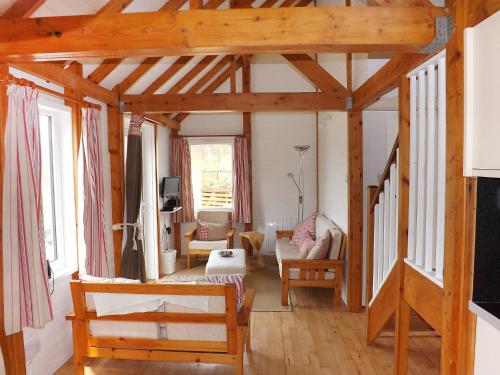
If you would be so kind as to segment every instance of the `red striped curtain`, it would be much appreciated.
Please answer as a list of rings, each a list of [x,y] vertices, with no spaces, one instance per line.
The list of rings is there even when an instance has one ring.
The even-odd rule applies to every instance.
[[[172,139],[171,162],[171,172],[172,176],[181,176],[181,204],[183,209],[173,215],[175,223],[179,223],[194,222],[194,204],[191,177],[191,161],[189,145],[186,138],[176,137]]]
[[[112,276],[108,261],[108,248],[106,240],[106,230],[112,228],[105,228],[104,199],[103,157],[101,153],[101,146],[102,140],[100,134],[101,121],[100,120],[100,111],[93,108],[83,108],[82,133],[83,182],[84,197],[83,212],[84,234],[84,238],[86,250],[85,265],[87,274],[98,277],[107,277]]]
[[[236,137],[234,142],[233,161],[233,220],[237,223],[252,223],[251,213],[250,191],[249,174],[248,151],[248,142],[246,137]]]
[[[5,133],[5,161],[3,193],[3,236],[2,240],[3,254],[4,310],[5,331],[7,335],[22,331],[23,327],[41,328],[53,318],[52,308],[47,277],[47,264],[46,260],[41,187],[41,157],[38,108],[37,104],[38,92],[28,87],[9,85],[8,90],[8,112]]]

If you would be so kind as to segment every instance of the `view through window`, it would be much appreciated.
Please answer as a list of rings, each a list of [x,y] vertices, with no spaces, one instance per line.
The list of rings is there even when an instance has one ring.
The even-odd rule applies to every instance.
[[[200,144],[191,144],[190,148],[194,205],[195,210],[216,208],[228,208],[232,207],[232,187],[233,183],[232,176],[233,148],[232,143],[202,143]]]

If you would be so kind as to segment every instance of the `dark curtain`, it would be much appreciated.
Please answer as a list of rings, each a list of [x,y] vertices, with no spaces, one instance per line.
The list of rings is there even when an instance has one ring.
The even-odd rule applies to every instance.
[[[128,133],[126,162],[125,189],[125,222],[134,226],[127,225],[124,230],[124,234],[126,239],[122,254],[120,277],[139,280],[146,283],[146,272],[144,252],[142,240],[139,236],[140,231],[138,224],[138,219],[140,210],[142,190],[142,144],[141,127],[144,120],[142,115],[133,114],[131,119]]]

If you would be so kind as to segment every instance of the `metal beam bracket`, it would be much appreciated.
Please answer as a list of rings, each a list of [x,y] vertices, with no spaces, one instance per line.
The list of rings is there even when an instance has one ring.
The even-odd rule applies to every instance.
[[[348,111],[352,110],[353,106],[353,97],[346,97],[346,111]]]
[[[125,113],[125,101],[121,100],[119,102],[119,109],[120,113]]]
[[[445,16],[436,17],[435,21],[435,25],[436,35],[434,40],[428,45],[421,50],[421,53],[425,53],[427,54],[432,53],[445,46],[448,42],[454,30],[455,26],[453,17],[451,15]]]

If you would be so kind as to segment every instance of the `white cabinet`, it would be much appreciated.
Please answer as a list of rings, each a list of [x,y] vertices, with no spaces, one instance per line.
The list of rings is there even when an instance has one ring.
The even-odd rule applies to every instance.
[[[476,26],[465,30],[465,103],[464,176],[500,177],[500,12],[498,12]]]

